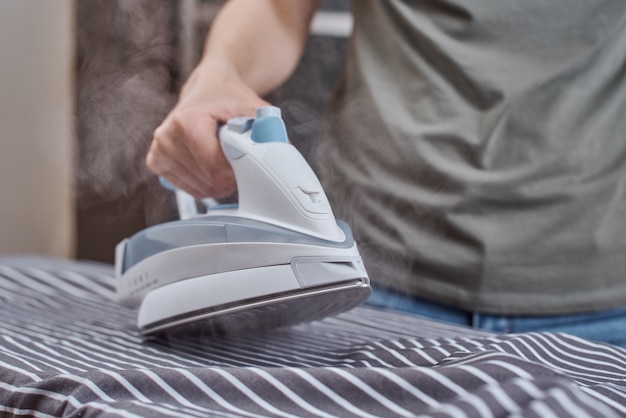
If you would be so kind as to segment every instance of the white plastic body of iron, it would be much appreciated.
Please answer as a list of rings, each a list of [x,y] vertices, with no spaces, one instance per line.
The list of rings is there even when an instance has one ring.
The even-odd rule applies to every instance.
[[[369,279],[348,225],[336,221],[321,184],[304,158],[286,139],[286,133],[275,130],[274,119],[266,126],[250,118],[235,118],[219,130],[219,136],[223,150],[234,171],[239,191],[239,205],[235,208],[210,210],[205,214],[195,212],[189,195],[177,190],[179,209],[184,208],[188,219],[149,228],[120,243],[116,250],[116,271],[120,301],[126,306],[139,306],[138,326],[146,336],[193,322],[211,319],[222,331],[256,328],[260,325],[277,326],[316,319],[352,308],[363,302],[370,294]],[[266,116],[276,117],[276,108],[271,107],[257,112],[257,121]],[[250,311],[261,323],[250,325]],[[225,321],[224,317],[237,319]]]

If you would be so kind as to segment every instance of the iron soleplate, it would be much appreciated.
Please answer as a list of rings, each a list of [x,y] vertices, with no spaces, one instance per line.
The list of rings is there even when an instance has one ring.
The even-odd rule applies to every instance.
[[[370,296],[371,290],[368,279],[357,279],[329,285],[270,295],[266,297],[246,300],[192,312],[147,325],[140,330],[142,336],[149,337],[183,335],[191,334],[199,336],[222,336],[261,331],[312,321],[344,312],[358,306]]]

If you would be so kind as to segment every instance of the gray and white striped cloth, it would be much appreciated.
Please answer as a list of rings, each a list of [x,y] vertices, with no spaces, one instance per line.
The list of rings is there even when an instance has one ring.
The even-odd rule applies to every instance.
[[[361,307],[337,317],[264,334],[225,339],[199,337],[142,341],[135,326],[136,312],[119,306],[115,300],[112,266],[99,264],[21,255],[0,257],[0,416],[143,417],[410,417],[414,416],[465,417],[535,416],[540,417],[607,417],[626,416],[626,350],[562,335],[536,333],[500,336],[398,314]]]

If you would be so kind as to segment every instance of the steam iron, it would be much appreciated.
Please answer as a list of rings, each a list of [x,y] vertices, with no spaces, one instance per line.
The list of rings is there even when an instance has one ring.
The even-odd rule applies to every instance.
[[[211,206],[205,211],[196,211],[199,202],[181,190],[176,191],[180,220],[150,227],[119,243],[116,249],[116,269],[119,301],[126,306],[139,307],[137,324],[143,335],[197,332],[220,335],[267,329],[316,320],[354,308],[366,300],[371,292],[369,279],[350,229],[346,223],[336,220],[320,183],[305,159],[289,142],[279,107],[270,106],[257,109],[256,118],[233,118],[219,130],[221,146],[234,171],[238,187],[239,203],[235,207]]]

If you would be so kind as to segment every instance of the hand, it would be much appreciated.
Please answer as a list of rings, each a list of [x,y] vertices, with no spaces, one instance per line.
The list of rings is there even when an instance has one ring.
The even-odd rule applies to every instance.
[[[236,190],[236,181],[232,170],[223,153],[217,137],[218,127],[230,118],[240,116],[254,116],[257,107],[268,106],[267,102],[262,99],[241,80],[233,68],[224,63],[210,62],[204,61],[195,69],[183,87],[178,103],[156,130],[146,160],[148,167],[156,174],[165,178],[177,187],[182,189],[199,199],[207,197],[221,198],[229,196]]]

